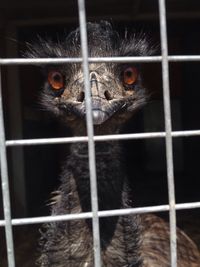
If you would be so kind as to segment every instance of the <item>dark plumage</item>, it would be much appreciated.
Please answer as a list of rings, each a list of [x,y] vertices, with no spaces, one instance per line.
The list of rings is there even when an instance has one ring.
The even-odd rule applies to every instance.
[[[119,217],[111,217],[100,219],[102,266],[109,267],[170,267],[169,241],[169,226],[161,219],[153,215],[128,215]],[[146,89],[142,86],[139,66],[132,64],[92,63],[90,67],[90,74],[93,116],[95,134],[105,134],[121,132],[123,124],[133,115],[136,110],[145,104],[147,97]],[[53,113],[71,128],[73,135],[86,135],[85,114],[85,105],[84,82],[81,64],[70,64],[45,66],[44,71],[46,80],[41,98],[41,102],[45,108]],[[56,267],[77,266],[90,267],[94,266],[93,257],[91,220],[76,220],[67,222],[53,222],[45,225],[41,240],[41,255],[38,261],[38,265],[44,267]],[[133,207],[129,195],[130,194],[123,161],[123,152],[121,146],[118,142],[108,142],[96,143],[96,154],[98,189],[99,205],[100,210],[115,209]],[[63,169],[61,177],[61,184],[56,195],[52,200],[52,214],[61,214],[85,212],[91,209],[90,201],[87,144],[83,143],[76,143],[71,145],[71,153]],[[92,23],[87,23],[89,56],[144,56],[151,55],[154,49],[150,48],[143,35],[122,38],[114,31],[109,23],[101,22],[100,24]],[[30,46],[29,57],[80,57],[80,37],[79,28],[68,35],[63,43],[40,40],[38,45]],[[182,232],[178,229],[178,267],[200,267],[199,253],[194,243]]]

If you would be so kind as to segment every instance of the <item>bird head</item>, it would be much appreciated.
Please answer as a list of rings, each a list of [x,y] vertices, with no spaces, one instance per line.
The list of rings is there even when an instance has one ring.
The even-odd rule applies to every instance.
[[[147,96],[145,88],[143,87],[141,79],[140,66],[134,63],[89,63],[89,76],[93,122],[94,126],[102,125],[111,120],[117,124],[121,120],[125,121],[139,108],[145,104]],[[43,67],[45,76],[45,80],[44,89],[42,95],[42,104],[49,110],[65,119],[69,125],[73,125],[73,122],[85,121],[86,115],[86,107],[83,69],[81,63],[69,63],[60,65],[50,65]],[[151,55],[153,51],[149,46],[144,35],[133,35],[128,38],[126,34],[122,39],[118,33],[114,31],[110,23],[104,21],[98,24],[96,23],[87,23],[88,47],[88,52],[90,57],[138,56],[144,56]],[[30,47],[28,56],[33,58],[40,57],[42,58],[47,57],[81,57],[80,31],[77,29],[67,36],[63,42],[56,42],[39,39],[39,44]]]

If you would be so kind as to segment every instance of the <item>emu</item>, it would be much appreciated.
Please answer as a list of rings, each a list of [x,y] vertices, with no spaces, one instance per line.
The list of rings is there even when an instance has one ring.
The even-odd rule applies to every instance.
[[[143,215],[129,215],[104,218],[100,218],[100,235],[102,266],[107,267],[170,267],[169,230],[169,225],[160,218],[151,214]],[[140,68],[137,64],[111,63],[93,63],[89,65],[94,131],[95,135],[122,133],[123,125],[132,117],[134,113],[146,103],[148,95],[142,84]],[[44,87],[41,97],[41,101],[43,106],[71,129],[73,136],[87,135],[85,119],[86,113],[83,73],[81,63],[70,63],[63,65],[48,65],[44,67],[45,81]],[[44,225],[40,242],[42,252],[36,264],[42,267],[94,267],[92,233],[91,220],[75,220],[71,221],[52,222]],[[107,210],[134,207],[130,195],[130,191],[124,165],[123,149],[119,141],[106,141],[95,144],[98,191],[98,202],[100,210]],[[52,200],[51,215],[57,215],[91,211],[88,157],[88,149],[86,143],[73,143],[67,160],[60,177],[61,183],[56,195]],[[89,56],[93,57],[110,56],[145,56],[152,55],[154,49],[150,47],[144,35],[135,35],[122,38],[112,27],[110,23],[103,21],[99,23],[87,23]],[[67,36],[63,42],[57,42],[42,40],[36,45],[30,46],[28,56],[33,58],[60,57],[80,57],[80,31],[76,29]],[[178,260],[178,267],[200,267],[200,259],[199,252],[196,246],[185,233],[177,228]]]

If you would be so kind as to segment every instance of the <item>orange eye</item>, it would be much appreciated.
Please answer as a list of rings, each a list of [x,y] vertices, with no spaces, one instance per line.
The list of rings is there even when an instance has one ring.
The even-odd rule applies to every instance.
[[[50,85],[51,85],[53,89],[58,90],[64,87],[64,80],[63,75],[59,72],[55,71],[51,71],[50,73],[49,71],[48,77],[48,81]]]
[[[123,81],[125,85],[133,85],[136,81],[138,77],[138,72],[136,68],[134,67],[128,67],[128,68],[124,70],[123,75]]]

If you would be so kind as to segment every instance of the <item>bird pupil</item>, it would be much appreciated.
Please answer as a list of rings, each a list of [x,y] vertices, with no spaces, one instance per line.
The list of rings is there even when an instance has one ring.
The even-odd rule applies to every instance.
[[[55,74],[53,77],[54,81],[58,82],[62,79],[61,78],[60,74]]]
[[[129,78],[132,76],[132,71],[127,71],[126,74]]]

